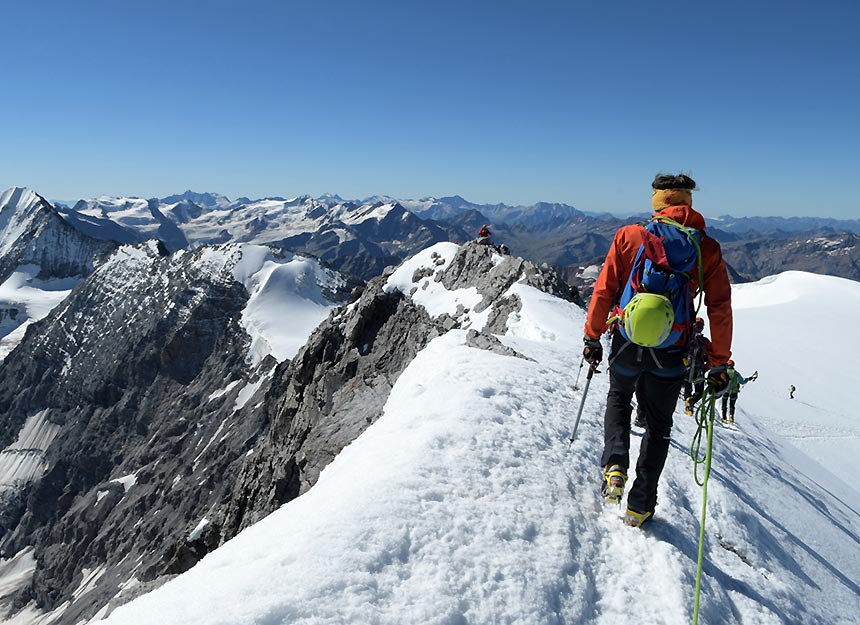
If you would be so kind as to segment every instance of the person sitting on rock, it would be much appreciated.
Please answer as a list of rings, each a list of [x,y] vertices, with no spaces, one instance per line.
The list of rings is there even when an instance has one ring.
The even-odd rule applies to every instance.
[[[485,245],[492,245],[490,238],[492,234],[485,223],[484,223],[478,232],[477,237],[477,243]]]

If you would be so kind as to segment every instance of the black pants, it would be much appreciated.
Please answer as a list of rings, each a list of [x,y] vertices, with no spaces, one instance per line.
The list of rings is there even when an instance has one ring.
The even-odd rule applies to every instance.
[[[727,393],[722,396],[722,416],[725,420],[727,417],[729,415],[734,416],[736,401],[737,401],[738,393],[737,392],[733,393]],[[727,402],[729,409],[728,415],[726,411],[727,407]]]
[[[691,384],[685,377],[684,386],[684,394],[685,400],[688,399],[691,407],[695,405],[702,398],[704,389],[704,381],[695,382]]]
[[[658,482],[669,448],[673,414],[683,382],[684,371],[683,350],[652,350],[627,343],[619,333],[613,339],[610,355],[610,384],[604,421],[604,448],[601,460],[601,466],[618,464],[627,469],[629,465],[631,401],[638,384],[638,399],[646,424],[636,468],[636,478],[629,492],[627,502],[629,508],[638,512],[651,512],[656,508]]]

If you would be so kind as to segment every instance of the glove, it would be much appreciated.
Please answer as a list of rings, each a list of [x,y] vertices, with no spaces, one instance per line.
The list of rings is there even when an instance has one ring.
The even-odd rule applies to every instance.
[[[729,378],[726,367],[725,365],[720,365],[711,368],[708,372],[706,378],[707,383],[712,391],[717,395],[722,395],[727,390],[729,382]]]
[[[603,348],[599,339],[592,339],[586,336],[583,340],[584,342],[583,357],[590,363],[598,363],[602,360],[603,354]]]

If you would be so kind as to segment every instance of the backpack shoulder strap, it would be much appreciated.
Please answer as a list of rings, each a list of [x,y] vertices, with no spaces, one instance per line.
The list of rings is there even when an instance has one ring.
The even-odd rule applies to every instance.
[[[652,217],[652,222],[657,222],[666,224],[675,227],[685,234],[695,247],[697,254],[697,291],[694,297],[698,296],[699,300],[696,307],[696,314],[700,310],[703,297],[704,273],[701,249],[701,237],[705,236],[704,232],[698,230],[682,224],[668,217],[660,215],[656,215]]]

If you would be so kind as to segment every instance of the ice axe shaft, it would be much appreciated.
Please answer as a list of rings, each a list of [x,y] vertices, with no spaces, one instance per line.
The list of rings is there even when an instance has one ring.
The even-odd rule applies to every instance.
[[[593,360],[590,364],[582,397],[571,435],[569,441],[569,446],[573,444],[584,407],[584,405],[588,392],[593,375],[599,363]]]

